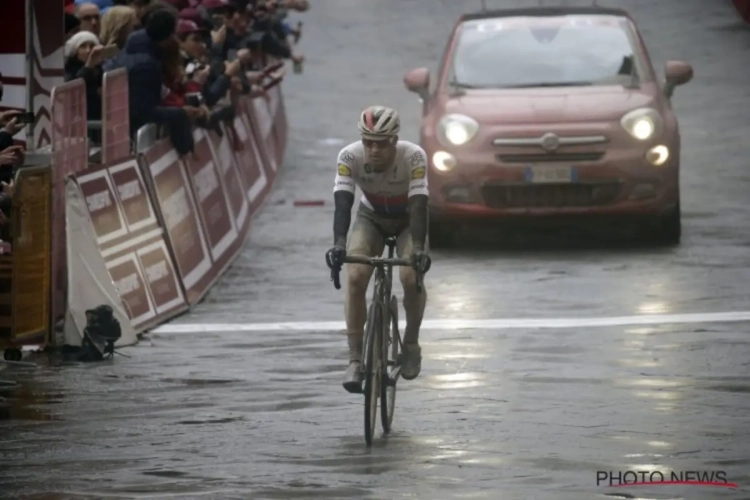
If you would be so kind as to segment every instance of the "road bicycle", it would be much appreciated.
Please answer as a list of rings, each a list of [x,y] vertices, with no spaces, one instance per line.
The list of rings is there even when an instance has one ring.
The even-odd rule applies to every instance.
[[[373,298],[368,310],[363,347],[363,361],[361,365],[364,383],[365,409],[364,427],[366,444],[371,447],[376,427],[378,400],[380,398],[381,422],[384,433],[390,433],[395,409],[396,385],[401,373],[401,362],[402,342],[398,325],[398,300],[392,292],[392,275],[394,266],[412,266],[410,259],[394,258],[396,237],[389,237],[385,240],[388,250],[388,258],[378,258],[359,255],[347,255],[343,262],[369,265],[375,268],[375,282]],[[332,271],[332,279],[336,288],[340,288],[339,269],[335,267]],[[417,271],[417,291],[421,293],[423,274]]]

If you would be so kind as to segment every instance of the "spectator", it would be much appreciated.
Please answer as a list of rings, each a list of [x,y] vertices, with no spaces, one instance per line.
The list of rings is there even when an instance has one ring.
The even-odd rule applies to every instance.
[[[165,2],[166,3],[170,5],[179,11],[190,6],[188,0],[164,0]]]
[[[265,2],[260,1],[254,7],[252,11],[254,22],[251,29],[256,33],[255,40],[260,35],[260,46],[264,52],[272,56],[283,59],[291,59],[294,63],[301,64],[304,58],[301,54],[293,52],[291,48],[291,43],[287,39],[287,32],[283,25],[277,20],[273,19],[274,13]]]
[[[120,50],[124,49],[128,37],[134,30],[138,21],[135,10],[130,7],[124,6],[114,6],[105,14],[102,20],[100,39],[103,46],[116,45]]]
[[[67,41],[65,47],[65,80],[69,81],[79,78],[83,79],[86,85],[87,113],[87,119],[96,121],[101,120],[102,104],[101,90],[103,78],[101,45],[97,36],[87,31],[81,31]]]
[[[87,31],[98,36],[100,28],[101,13],[99,7],[93,3],[77,3],[75,10],[75,14],[80,22],[80,31]]]
[[[65,39],[66,41],[75,34],[79,32],[81,23],[79,19],[74,15],[69,13],[65,13]]]
[[[141,20],[143,15],[143,11],[151,4],[151,0],[132,0],[129,4],[135,11],[138,19]]]
[[[149,123],[166,126],[175,148],[180,154],[186,154],[193,150],[193,140],[190,125],[199,114],[189,107],[179,108],[164,107],[161,104],[165,88],[163,82],[165,50],[176,42],[175,35],[177,20],[175,14],[169,9],[149,6],[143,14],[142,22],[146,27],[132,33],[126,43],[124,56],[117,61],[128,71],[131,136],[135,136],[138,129]]]
[[[205,19],[199,12],[196,8],[191,7],[183,9],[179,12],[179,18],[182,20],[186,20],[191,21],[197,25],[200,28],[208,30],[211,30],[212,26],[210,22]]]
[[[14,180],[17,167],[23,164],[24,158],[23,147],[19,145],[14,145],[13,137],[21,131],[25,125],[18,123],[16,116],[21,112],[13,110],[0,113],[0,149],[0,239],[9,242],[12,238],[9,228],[5,223],[10,214],[14,189]],[[0,97],[2,88],[0,84]]]
[[[23,161],[23,147],[19,145],[14,145],[14,136],[21,132],[25,126],[23,123],[18,123],[17,116],[22,112],[15,110],[0,112],[0,153],[0,182],[5,183],[12,183],[15,173],[15,167],[19,166]]]

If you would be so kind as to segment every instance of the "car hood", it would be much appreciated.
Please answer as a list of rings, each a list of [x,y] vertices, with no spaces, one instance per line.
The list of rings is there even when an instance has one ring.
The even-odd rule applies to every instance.
[[[463,96],[447,98],[444,108],[446,113],[456,113],[465,114],[483,123],[530,123],[581,122],[619,120],[626,112],[642,107],[655,105],[655,100],[653,94],[642,89],[629,89],[619,86],[610,87],[598,87],[525,89],[469,90]]]

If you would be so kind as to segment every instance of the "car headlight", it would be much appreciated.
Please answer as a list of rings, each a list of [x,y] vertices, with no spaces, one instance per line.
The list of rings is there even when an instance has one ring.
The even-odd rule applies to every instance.
[[[663,122],[661,116],[655,109],[649,108],[640,108],[627,113],[621,120],[621,124],[630,135],[634,138],[641,141],[646,141],[660,136],[663,130]]]
[[[457,114],[444,115],[439,121],[438,126],[438,137],[441,143],[445,146],[460,146],[469,142],[477,133],[479,125],[474,119],[465,115]]]

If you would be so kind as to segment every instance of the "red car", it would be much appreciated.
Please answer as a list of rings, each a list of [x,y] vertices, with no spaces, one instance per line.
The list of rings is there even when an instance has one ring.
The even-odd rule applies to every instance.
[[[691,80],[694,72],[689,64],[677,61],[666,62],[664,81],[658,77],[633,19],[623,10],[598,7],[560,8],[536,8],[489,11],[462,16],[452,32],[437,75],[437,84],[431,92],[428,68],[411,69],[404,77],[406,88],[420,95],[424,107],[420,141],[430,159],[431,245],[440,246],[462,223],[474,221],[500,221],[518,217],[530,222],[550,215],[572,219],[626,216],[648,231],[649,236],[669,244],[678,244],[681,234],[680,197],[679,189],[680,131],[670,101],[674,88]]]

